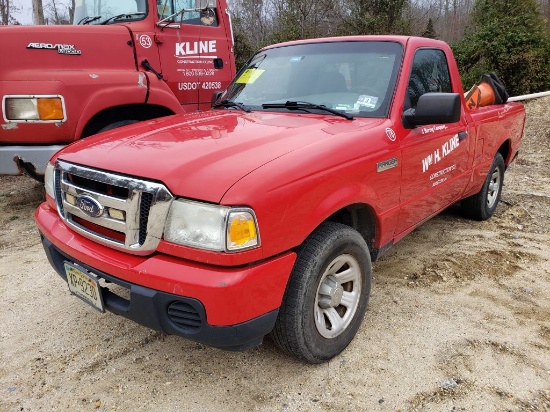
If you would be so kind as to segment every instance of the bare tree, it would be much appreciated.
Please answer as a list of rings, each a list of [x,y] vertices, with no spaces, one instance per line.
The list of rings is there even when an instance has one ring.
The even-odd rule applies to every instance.
[[[20,24],[14,16],[14,13],[20,10],[20,7],[17,6],[10,2],[10,0],[0,0],[0,25],[6,25],[10,24],[13,25],[18,25]]]
[[[0,24],[5,25],[9,24],[10,8],[10,1],[8,0],[0,0]]]
[[[45,23],[43,8],[42,0],[32,0],[33,12],[33,16],[34,24],[39,25],[44,25]]]
[[[72,24],[74,18],[75,0],[48,0],[44,5],[44,12],[46,24],[60,25],[65,24]]]

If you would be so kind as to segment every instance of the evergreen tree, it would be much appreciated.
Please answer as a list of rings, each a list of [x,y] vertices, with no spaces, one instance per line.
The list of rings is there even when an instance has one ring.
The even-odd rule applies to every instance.
[[[437,35],[434,28],[433,20],[430,17],[429,19],[426,28],[422,34],[422,37],[432,38],[433,39],[437,39]]]
[[[495,71],[503,81],[510,95],[515,95],[546,90],[550,88],[550,31],[546,28],[536,0],[477,0],[472,15],[472,22],[464,38],[453,46],[457,61],[462,73],[463,86],[467,89],[478,81],[482,74]]]
[[[348,15],[344,17],[340,33],[345,35],[380,34],[407,34],[410,32],[409,23],[403,17],[403,12],[408,5],[409,0],[346,0]]]
[[[242,27],[240,19],[233,20],[234,34],[234,45],[235,63],[237,71],[241,68],[256,51],[256,49],[250,42],[245,32]]]

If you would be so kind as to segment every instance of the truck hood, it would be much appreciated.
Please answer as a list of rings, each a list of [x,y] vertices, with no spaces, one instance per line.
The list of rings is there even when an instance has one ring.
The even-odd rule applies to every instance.
[[[9,60],[9,64],[0,64],[0,80],[32,80],[33,75],[39,67],[41,72],[56,69],[70,70],[103,69],[115,70],[122,69],[136,69],[133,47],[131,42],[132,38],[128,28],[120,25],[96,26],[83,26],[68,25],[64,26],[13,26],[3,27],[0,34],[3,40],[0,45],[0,55]]]
[[[352,121],[333,116],[259,112],[247,113],[230,110],[219,110],[188,115],[179,115],[140,123],[100,134],[72,144],[58,154],[59,158],[69,162],[164,183],[174,195],[218,203],[226,191],[239,180],[263,165],[290,152],[303,149],[313,144],[322,144],[323,139],[336,138],[342,133],[353,133],[380,123],[382,119],[363,119]]]

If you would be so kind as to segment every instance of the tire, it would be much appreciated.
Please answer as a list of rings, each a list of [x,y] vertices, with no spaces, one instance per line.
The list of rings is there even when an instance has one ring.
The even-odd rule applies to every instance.
[[[139,122],[139,120],[123,120],[115,122],[114,122],[103,127],[96,133],[98,133],[114,129]]]
[[[309,363],[321,363],[330,359],[342,352],[350,343],[359,329],[367,307],[371,285],[371,261],[368,246],[359,233],[346,225],[326,221],[312,233],[301,246],[287,286],[276,324],[271,334],[272,340],[285,352]]]
[[[489,219],[494,214],[501,197],[504,179],[505,165],[504,160],[501,154],[497,153],[494,159],[489,172],[483,185],[479,192],[461,201],[461,211],[464,216],[472,219],[481,221]]]

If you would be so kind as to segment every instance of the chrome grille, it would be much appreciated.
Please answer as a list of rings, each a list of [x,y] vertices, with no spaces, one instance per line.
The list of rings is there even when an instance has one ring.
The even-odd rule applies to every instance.
[[[58,161],[55,172],[55,188],[59,215],[71,228],[90,239],[117,249],[140,255],[152,253],[157,247],[162,235],[165,220],[173,197],[164,185],[143,180]],[[83,211],[77,204],[83,197],[92,199],[102,207],[99,216],[93,217]]]

